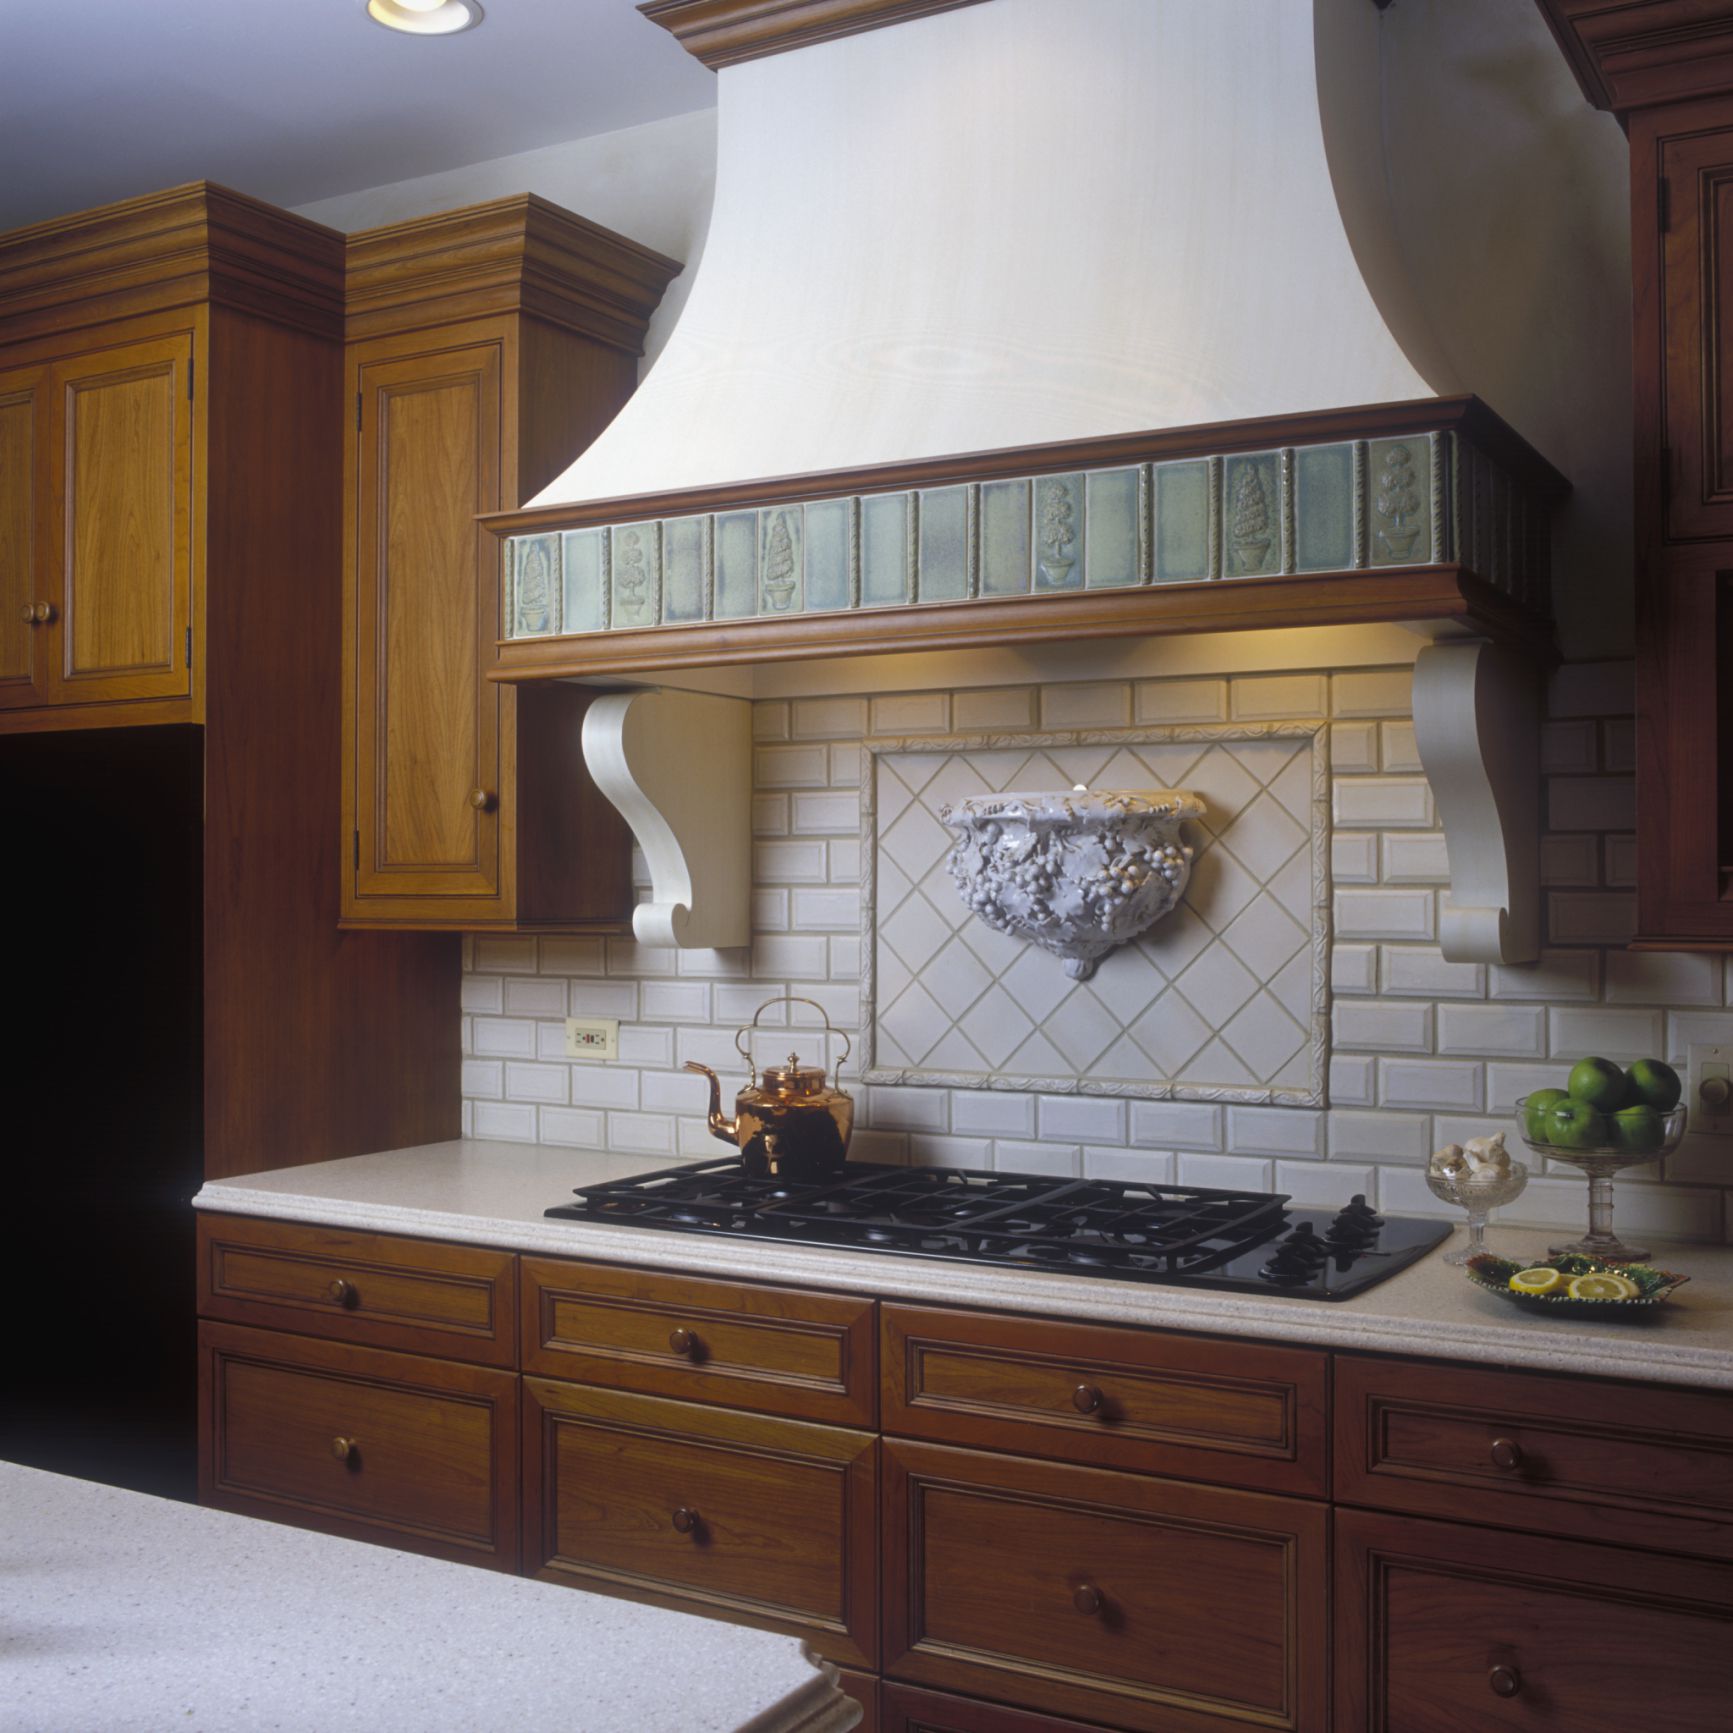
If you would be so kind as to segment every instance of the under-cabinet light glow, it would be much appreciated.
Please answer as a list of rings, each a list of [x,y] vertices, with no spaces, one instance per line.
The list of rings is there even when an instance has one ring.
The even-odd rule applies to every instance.
[[[458,33],[481,23],[484,13],[477,0],[367,0],[367,13],[374,22],[400,32],[425,35],[444,35]]]

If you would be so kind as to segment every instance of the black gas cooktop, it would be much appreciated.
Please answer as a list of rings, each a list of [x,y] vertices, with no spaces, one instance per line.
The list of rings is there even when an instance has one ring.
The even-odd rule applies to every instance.
[[[577,1189],[577,1201],[546,1210],[548,1217],[620,1223],[640,1228],[884,1251],[897,1254],[1246,1293],[1281,1293],[1327,1301],[1349,1297],[1413,1262],[1449,1236],[1449,1224],[1412,1217],[1380,1217],[1357,1195],[1339,1211],[1291,1208],[1287,1195],[952,1168],[915,1168],[851,1162],[835,1178],[804,1184],[748,1176],[738,1158],[724,1158]]]

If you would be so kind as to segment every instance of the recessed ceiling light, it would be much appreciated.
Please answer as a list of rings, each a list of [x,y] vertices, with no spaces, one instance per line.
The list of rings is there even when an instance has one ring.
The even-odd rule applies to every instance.
[[[368,0],[367,13],[376,23],[399,32],[426,35],[445,35],[461,32],[482,22],[483,8],[474,0]]]

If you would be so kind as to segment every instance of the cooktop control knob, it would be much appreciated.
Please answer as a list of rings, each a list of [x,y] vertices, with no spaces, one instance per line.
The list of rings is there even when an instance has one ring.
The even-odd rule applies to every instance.
[[[1303,1222],[1285,1237],[1272,1256],[1262,1267],[1261,1273],[1265,1279],[1281,1284],[1301,1284],[1309,1281],[1330,1259],[1332,1249],[1316,1234],[1311,1222]]]
[[[1372,1245],[1385,1222],[1366,1202],[1363,1194],[1355,1194],[1348,1205],[1341,1210],[1334,1219],[1326,1236],[1331,1245],[1339,1251],[1357,1251]]]

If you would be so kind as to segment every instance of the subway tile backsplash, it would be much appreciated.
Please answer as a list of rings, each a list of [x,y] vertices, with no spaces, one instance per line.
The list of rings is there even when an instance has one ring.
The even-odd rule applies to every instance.
[[[974,1165],[1205,1184],[1273,1186],[1306,1203],[1334,1203],[1359,1190],[1392,1211],[1439,1213],[1420,1170],[1436,1145],[1505,1126],[1515,1095],[1558,1081],[1569,1062],[1591,1050],[1624,1060],[1655,1052],[1681,1062],[1688,1041],[1733,1041],[1733,983],[1726,958],[1624,952],[1633,925],[1629,664],[1569,664],[1552,678],[1544,740],[1545,952],[1534,966],[1446,963],[1434,942],[1446,868],[1433,803],[1414,753],[1407,669],[1082,683],[760,702],[756,710],[754,943],[742,952],[672,953],[621,940],[478,937],[467,941],[462,999],[464,1130],[474,1136],[626,1150],[676,1162],[724,1153],[703,1127],[704,1082],[678,1068],[691,1057],[720,1069],[730,1095],[741,1081],[733,1030],[775,993],[809,997],[860,1045],[862,736],[1329,721],[1331,938],[1327,1105],[1302,1107],[1027,1090],[866,1084],[843,1070],[860,1103],[854,1153],[862,1159]],[[1690,1137],[1664,1173],[1642,1168],[1620,1180],[1618,1218],[1636,1232],[1719,1240],[1733,1231],[1733,1141]],[[1551,1226],[1583,1221],[1586,1186],[1570,1169],[1539,1170],[1506,1221]],[[820,1011],[799,1003],[766,1012],[762,1060],[821,1046]],[[619,1017],[622,1058],[608,1064],[563,1058],[565,1015]]]

